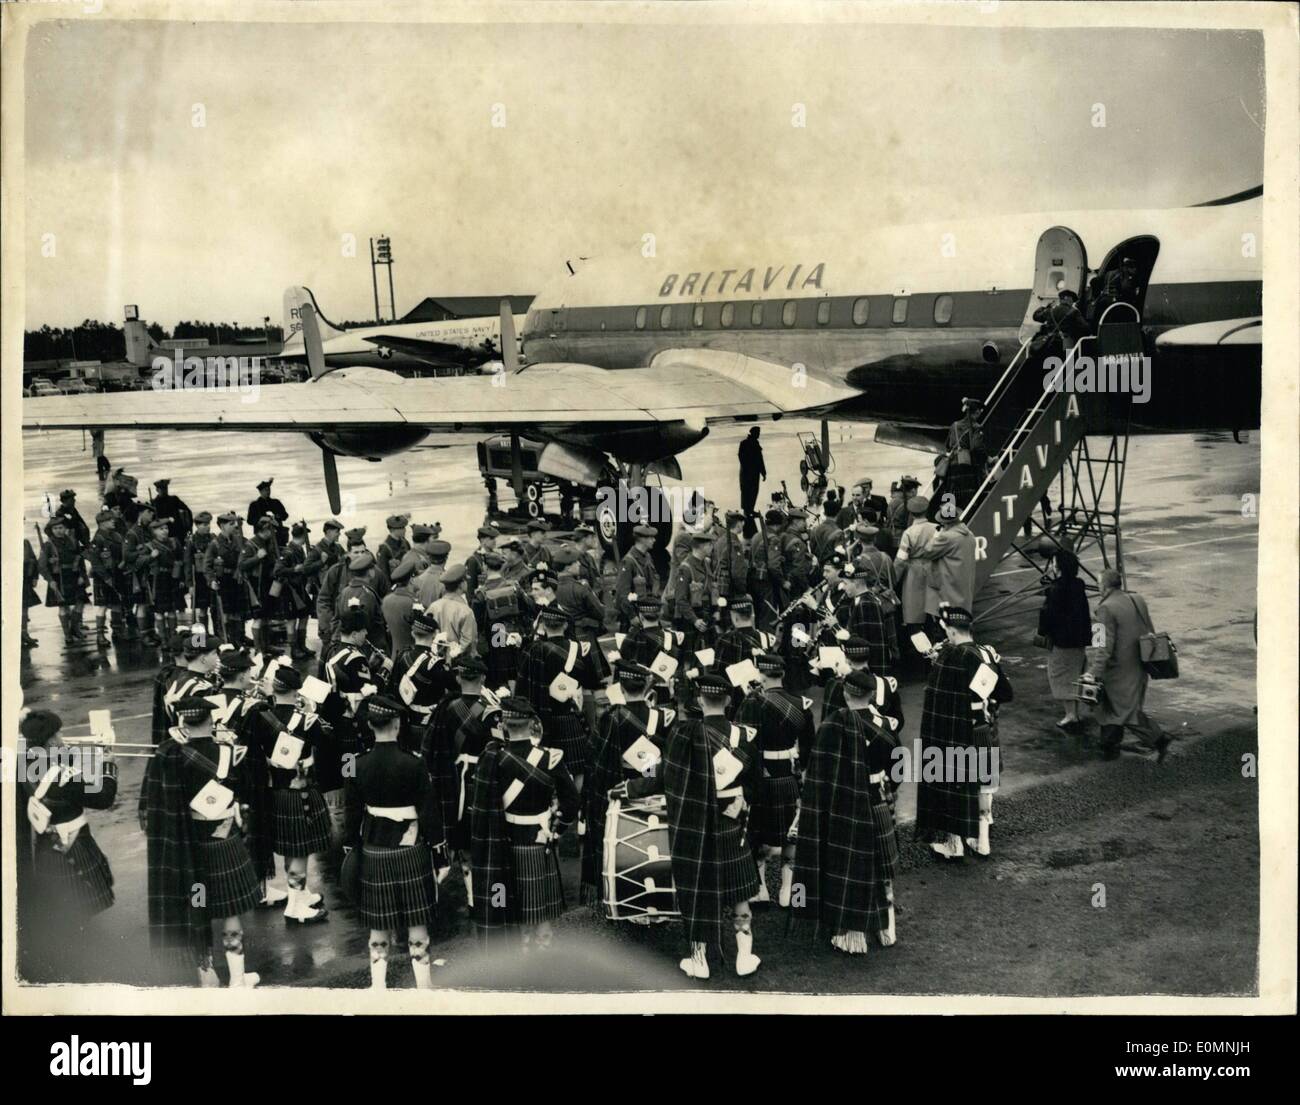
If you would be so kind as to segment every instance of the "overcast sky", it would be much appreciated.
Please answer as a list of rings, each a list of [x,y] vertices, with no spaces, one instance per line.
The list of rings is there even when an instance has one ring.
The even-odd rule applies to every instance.
[[[637,243],[647,231],[677,244],[702,230],[782,236],[1002,211],[1185,205],[1254,186],[1263,179],[1263,45],[1256,33],[1010,30],[906,27],[322,26],[114,23],[102,17],[40,27],[30,38],[27,74],[27,326],[66,325],[90,316],[120,322],[122,303],[139,303],[142,317],[170,326],[182,318],[278,322],[285,285],[308,283],[331,319],[369,317],[373,310],[366,238],[383,232],[392,236],[399,314],[427,295],[530,293],[554,277],[567,257]],[[55,257],[42,257],[42,234],[55,234]],[[358,239],[357,257],[343,257],[343,235]],[[806,127],[792,126],[795,104],[806,105]],[[1105,127],[1094,126],[1094,104],[1105,105]],[[494,105],[503,105],[505,127],[492,126]]]

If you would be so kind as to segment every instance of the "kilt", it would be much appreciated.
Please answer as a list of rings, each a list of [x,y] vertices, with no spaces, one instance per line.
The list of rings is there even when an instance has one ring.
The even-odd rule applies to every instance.
[[[411,846],[391,848],[367,844],[363,846],[359,911],[362,921],[372,930],[399,930],[415,926],[432,924],[436,913],[437,890],[430,851],[426,843],[420,842]]]
[[[493,688],[511,685],[518,673],[520,650],[519,646],[495,646],[489,645],[484,660],[487,669],[486,685]]]
[[[173,578],[169,570],[155,574],[151,582],[152,606],[155,613],[162,614],[173,613],[183,609],[183,599],[179,581]]]
[[[1048,676],[1051,695],[1054,700],[1073,700],[1075,696],[1073,682],[1083,673],[1085,661],[1085,650],[1081,648],[1069,648],[1053,646],[1048,655]]]
[[[83,827],[68,852],[56,851],[47,837],[39,837],[35,847],[33,871],[43,908],[65,914],[70,919],[85,920],[114,905],[113,876],[109,863],[88,829]]]
[[[273,604],[273,608],[279,616],[292,620],[308,616],[313,610],[313,606],[309,602],[304,588],[300,585],[285,582],[282,592],[278,599],[268,600]]]
[[[237,581],[231,576],[223,576],[219,581],[217,591],[224,618],[241,618],[247,615],[249,608],[248,587],[241,581]]]
[[[201,572],[196,572],[193,579],[192,596],[192,603],[195,610],[208,609],[210,604],[210,588],[206,576]]]
[[[520,924],[530,925],[557,918],[562,914],[564,904],[562,884],[556,860],[550,855],[545,845],[512,843],[511,848],[516,886],[515,890],[520,902]]]
[[[286,857],[303,857],[327,851],[330,846],[331,822],[329,810],[319,790],[311,787],[299,790],[280,788],[272,790],[272,828],[273,850]]]
[[[254,909],[261,897],[261,888],[243,836],[233,831],[228,837],[221,839],[214,838],[197,841],[195,852],[206,895],[206,907],[209,917],[215,919],[237,916]]]
[[[748,833],[750,844],[754,846],[782,847],[786,844],[798,809],[799,781],[796,775],[762,779],[756,801],[749,814]]]
[[[720,817],[721,829],[717,834],[711,873],[718,894],[726,901],[737,902],[746,901],[759,891],[758,871],[752,850],[748,842],[743,819]]]
[[[879,860],[878,878],[889,880],[897,876],[899,853],[896,825],[892,809],[887,801],[877,798],[872,801],[871,811],[875,830],[877,859]]]
[[[589,756],[590,735],[583,717],[576,713],[563,713],[542,716],[543,736],[543,746],[560,749],[564,754],[563,765],[572,776],[585,774]]]
[[[45,602],[45,607],[68,607],[85,604],[89,599],[83,582],[78,579],[69,578],[67,582],[61,580],[57,586],[63,597],[62,602],[57,598],[55,588],[47,587]]]
[[[120,606],[130,599],[130,582],[125,573],[114,573],[112,577],[106,579],[98,575],[93,577],[93,595],[94,605],[102,607],[109,607]]]

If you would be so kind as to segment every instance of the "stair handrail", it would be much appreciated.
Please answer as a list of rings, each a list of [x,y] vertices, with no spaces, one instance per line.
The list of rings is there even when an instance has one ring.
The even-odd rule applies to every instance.
[[[990,469],[980,486],[962,511],[961,519],[964,523],[969,520],[1001,477],[1010,458],[1018,448],[1020,440],[1030,432],[1042,414],[1049,397],[1059,394],[1055,386],[1072,361],[1076,359],[1084,342],[1096,340],[1095,335],[1089,334],[1079,338],[1051,379],[1044,387],[1041,395],[1010,435],[996,462]]]

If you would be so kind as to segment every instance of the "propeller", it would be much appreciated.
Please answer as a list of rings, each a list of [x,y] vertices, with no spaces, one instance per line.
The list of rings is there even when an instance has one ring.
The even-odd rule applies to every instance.
[[[314,306],[308,302],[299,305],[299,315],[305,351],[311,378],[316,381],[326,373],[326,365],[318,323]],[[316,440],[322,452],[325,482],[331,512],[336,515],[341,512],[341,499],[335,455],[325,444]]]
[[[519,355],[512,310],[509,300],[503,298],[500,302],[500,341],[502,358],[506,373],[512,375],[522,371]]]

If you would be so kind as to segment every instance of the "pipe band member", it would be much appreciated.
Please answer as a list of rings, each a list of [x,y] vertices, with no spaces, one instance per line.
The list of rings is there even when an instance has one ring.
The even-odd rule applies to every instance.
[[[964,856],[964,841],[981,856],[989,855],[989,828],[992,823],[992,796],[998,785],[998,742],[996,722],[999,705],[1013,699],[1012,685],[1000,668],[1000,657],[991,646],[976,644],[971,637],[972,615],[967,609],[953,606],[940,607],[939,622],[947,640],[939,646],[926,686],[920,736],[922,766],[931,747],[937,749],[943,767],[940,780],[932,781],[933,772],[921,771],[917,785],[916,839],[929,840],[935,853],[946,860]]]
[[[219,922],[231,987],[256,986],[260,976],[244,970],[244,930],[239,916],[255,907],[260,896],[260,884],[245,842],[250,780],[245,771],[246,750],[236,745],[229,730],[213,730],[214,705],[204,697],[186,697],[176,705],[177,722],[150,761],[141,794],[141,822],[147,838],[149,873],[149,922],[154,950],[165,955],[193,957],[201,987],[220,985],[212,960],[212,922]]]
[[[408,751],[419,753],[429,740],[429,733],[435,709],[457,684],[451,668],[450,646],[445,636],[440,637],[437,619],[429,610],[415,609],[409,623],[413,644],[399,654],[395,661],[388,685],[389,696],[400,700],[406,710],[403,720],[401,746]]]
[[[540,608],[537,618],[538,636],[526,646],[520,656],[515,691],[517,696],[530,702],[542,727],[545,747],[562,750],[566,769],[580,788],[587,764],[590,733],[581,707],[583,691],[598,687],[590,643],[573,640],[566,635],[570,622],[568,612],[554,603]],[[558,684],[566,684],[570,690],[563,690]]]
[[[275,851],[284,857],[288,894],[284,913],[285,923],[291,927],[325,922],[329,912],[319,904],[320,896],[308,890],[308,858],[328,850],[331,843],[331,814],[319,788],[316,773],[317,756],[328,757],[332,751],[331,734],[326,732],[326,724],[314,714],[303,711],[298,693],[302,686],[302,676],[287,663],[275,665],[271,678],[273,702],[270,712],[280,724],[279,730],[263,727],[263,751],[269,765],[271,796],[272,836]]]
[[[165,739],[170,729],[177,724],[176,705],[188,697],[197,697],[218,689],[219,642],[201,627],[179,626],[173,628],[166,652],[182,657],[179,664],[166,663],[154,677],[151,729],[152,741],[158,745]]]
[[[599,717],[592,743],[589,773],[583,792],[585,832],[582,837],[581,882],[583,899],[599,904],[605,825],[612,801],[637,800],[663,794],[662,758],[666,738],[677,716],[673,709],[656,705],[646,699],[655,677],[648,668],[633,661],[620,659],[614,665],[614,676],[626,701],[613,705]]]
[[[355,776],[346,780],[348,852],[360,848],[360,889],[358,907],[363,923],[368,926],[372,989],[386,989],[389,953],[395,932],[405,929],[416,986],[420,989],[432,989],[429,928],[435,919],[438,895],[437,884],[445,876],[449,863],[436,793],[419,756],[399,748],[398,739],[403,711],[400,701],[378,694],[367,700],[366,715],[376,741],[372,750],[358,757]]]
[[[472,914],[479,937],[488,940],[519,931],[525,950],[549,948],[554,937],[551,922],[563,912],[564,899],[556,849],[557,841],[578,816],[580,799],[577,786],[565,766],[562,749],[543,747],[542,726],[533,707],[525,698],[513,697],[501,701],[504,739],[491,739],[482,753],[475,774],[471,818],[471,868],[474,891]]]
[[[843,683],[848,705],[832,710],[818,728],[808,758],[802,793],[794,877],[800,892],[792,903],[796,919],[812,921],[836,949],[854,956],[868,953],[867,934],[874,931],[883,947],[896,943],[892,881],[897,868],[898,850],[893,816],[885,792],[896,745],[870,706],[876,677],[862,668],[851,673]]]
[[[746,828],[758,869],[759,887],[753,902],[770,903],[765,871],[768,859],[781,858],[781,878],[778,903],[782,909],[790,907],[800,791],[800,766],[806,762],[815,732],[811,699],[783,689],[785,662],[779,654],[761,653],[753,658],[764,684],[746,695],[735,715],[736,723],[754,728],[756,735],[754,746],[758,784]]]
[[[732,686],[723,675],[706,671],[698,676],[697,689],[703,717],[678,721],[669,735],[664,755],[664,780],[670,836],[673,879],[691,953],[678,964],[690,978],[709,978],[708,946],[723,947],[727,917],[735,934],[737,975],[753,975],[761,962],[753,952],[752,913],[749,901],[759,889],[758,873],[745,836],[745,814],[758,785],[754,729],[730,723],[725,716]]]
[[[474,774],[481,755],[492,735],[492,724],[500,719],[496,698],[484,694],[485,664],[475,653],[463,653],[455,659],[453,671],[459,687],[447,693],[434,710],[421,752],[441,805],[442,820],[449,848],[459,859],[469,904],[474,903],[469,859],[470,837],[470,798],[473,792]]]
[[[18,728],[26,753],[21,792],[25,798],[25,820],[30,829],[34,905],[39,909],[40,934],[50,929],[73,939],[88,920],[114,904],[113,876],[109,862],[91,834],[85,811],[111,809],[117,794],[117,765],[109,749],[74,749],[65,744],[60,734],[62,719],[51,710],[28,710]]]

